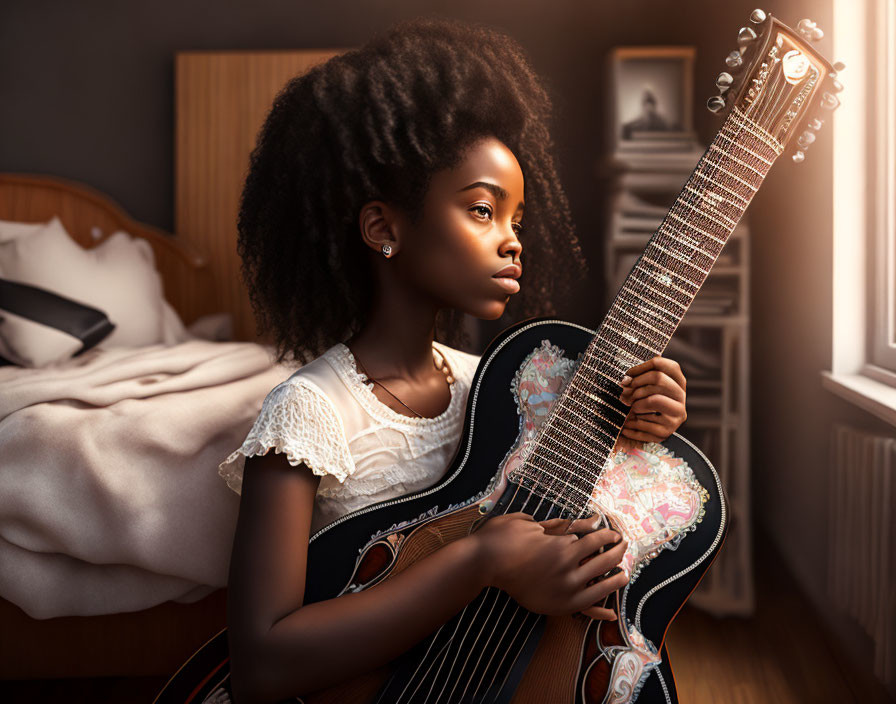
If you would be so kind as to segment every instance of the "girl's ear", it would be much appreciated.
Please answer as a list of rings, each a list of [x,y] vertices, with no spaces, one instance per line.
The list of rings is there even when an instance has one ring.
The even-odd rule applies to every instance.
[[[359,219],[359,224],[362,238],[365,244],[376,252],[381,253],[384,245],[388,244],[391,248],[391,255],[397,254],[401,247],[400,236],[400,227],[398,223],[398,211],[382,201],[370,201],[361,208]]]

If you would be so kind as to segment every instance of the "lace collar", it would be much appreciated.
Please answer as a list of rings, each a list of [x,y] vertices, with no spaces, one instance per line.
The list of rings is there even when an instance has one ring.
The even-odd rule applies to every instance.
[[[418,417],[405,415],[396,411],[381,401],[373,392],[373,383],[367,380],[366,376],[358,371],[354,356],[349,348],[343,343],[337,343],[326,352],[324,356],[331,364],[363,407],[373,416],[381,420],[408,425],[434,427],[455,421],[463,409],[461,404],[463,395],[458,385],[463,382],[459,376],[462,371],[451,350],[441,343],[434,341],[435,348],[444,354],[450,366],[455,380],[449,386],[451,397],[450,403],[444,412],[434,417]]]

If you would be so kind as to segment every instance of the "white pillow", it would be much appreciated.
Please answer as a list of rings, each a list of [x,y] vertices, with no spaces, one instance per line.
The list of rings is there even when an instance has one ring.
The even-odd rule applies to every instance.
[[[163,297],[161,303],[161,341],[165,346],[170,346],[197,338],[192,334],[191,330],[186,327],[176,311],[167,300]]]
[[[0,243],[10,241],[19,237],[26,236],[34,233],[47,226],[50,221],[37,223],[0,220]]]
[[[30,232],[0,242],[0,275],[11,280],[42,287],[104,311],[117,328],[98,347],[139,347],[163,342],[163,303],[161,279],[155,268],[154,252],[148,242],[118,230],[95,248],[88,250],[79,246],[68,234],[58,217],[54,216],[50,222]]]

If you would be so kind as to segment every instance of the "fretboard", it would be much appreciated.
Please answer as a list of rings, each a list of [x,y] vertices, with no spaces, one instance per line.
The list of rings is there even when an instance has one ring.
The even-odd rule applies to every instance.
[[[526,454],[524,463],[509,477],[577,516],[584,512],[630,409],[618,399],[623,387],[619,383],[629,368],[662,353],[750,202],[783,147],[735,107],[700,160],[666,216],[623,283],[578,366]]]

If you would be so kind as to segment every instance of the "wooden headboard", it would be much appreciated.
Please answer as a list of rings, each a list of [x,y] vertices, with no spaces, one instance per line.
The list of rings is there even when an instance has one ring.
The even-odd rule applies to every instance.
[[[269,344],[269,334],[257,335],[253,313],[241,276],[241,261],[237,252],[237,222],[239,201],[249,162],[249,156],[276,94],[292,78],[340,53],[346,49],[317,49],[311,50],[261,51],[182,51],[175,54],[175,229],[183,237],[208,254],[210,267],[218,284],[216,295],[225,310],[233,312],[234,339]]]
[[[29,174],[0,173],[0,220],[27,222],[46,222],[56,215],[74,240],[87,249],[94,247],[116,231],[121,230],[148,241],[153,249],[165,296],[187,325],[202,315],[224,310],[214,296],[214,278],[206,256],[198,251],[195,245],[162,230],[130,218],[120,205],[104,194],[84,184],[52,176]]]

